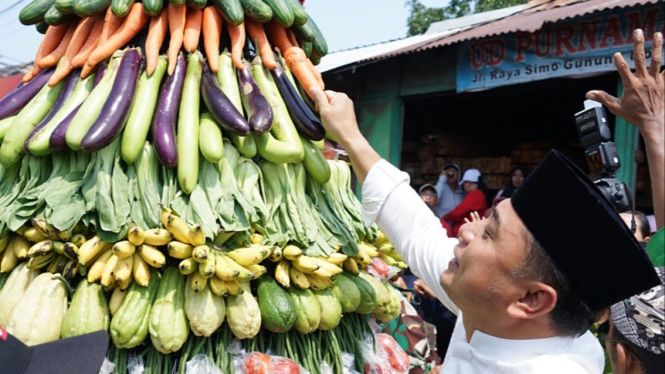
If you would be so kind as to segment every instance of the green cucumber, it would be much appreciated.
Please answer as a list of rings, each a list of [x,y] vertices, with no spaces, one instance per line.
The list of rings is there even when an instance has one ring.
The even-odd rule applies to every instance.
[[[81,17],[89,17],[101,14],[103,14],[111,4],[112,0],[75,0],[74,9],[75,14]]]
[[[261,0],[239,0],[244,10],[244,14],[251,19],[257,22],[261,23],[265,23],[270,21],[273,17],[273,11],[271,7]]]
[[[187,4],[190,8],[197,9],[197,10],[202,9],[206,6],[207,2],[207,0],[187,0]]]
[[[55,26],[63,24],[71,19],[71,14],[65,14],[61,12],[57,9],[55,5],[52,5],[47,11],[44,16],[44,20],[48,25]]]
[[[328,52],[328,46],[326,41],[323,35],[314,20],[310,17],[309,17],[306,25],[310,25],[313,29],[315,37],[312,41],[313,45],[313,54],[315,50],[319,58],[325,56]]]
[[[22,24],[27,25],[31,25],[43,21],[45,14],[48,10],[55,2],[55,0],[35,0],[23,8],[19,14],[19,20]]]
[[[234,26],[240,25],[244,20],[244,12],[239,0],[213,0],[213,3],[217,9],[218,9],[225,20],[227,22]]]
[[[73,14],[74,12],[74,6],[75,0],[56,0],[55,3],[55,7],[61,12],[65,14]]]
[[[294,14],[290,6],[286,2],[286,0],[262,0],[270,6],[273,12],[273,17],[276,22],[281,26],[287,28],[291,27],[294,22]]]
[[[276,282],[272,277],[265,276],[259,278],[257,291],[259,307],[261,311],[261,316],[262,326],[268,330],[277,333],[283,333],[289,331],[294,325],[296,321],[296,309],[290,295],[280,286]]]
[[[284,0],[290,7],[293,13],[294,17],[293,25],[304,25],[308,19],[308,15],[299,0]]]
[[[143,0],[143,4],[144,12],[150,16],[158,16],[161,11],[163,7],[163,0]]]
[[[299,40],[307,41],[308,42],[312,42],[317,36],[316,29],[312,25],[315,23],[309,21],[312,17],[308,18],[308,22],[303,25],[294,25],[291,29]]]
[[[298,38],[299,39],[298,41],[301,48],[305,53],[306,57],[310,58],[312,51],[312,42],[301,40]]]
[[[323,155],[320,149],[313,144],[310,140],[300,135],[301,140],[305,151],[305,157],[303,161],[303,164],[308,175],[321,184],[325,184],[330,180],[331,172],[329,164]]]
[[[49,26],[45,21],[40,21],[39,23],[35,24],[36,30],[41,34],[45,34]]]
[[[220,128],[209,113],[203,113],[200,117],[200,125],[199,144],[201,153],[207,161],[215,164],[223,158],[224,154],[224,149],[221,129]]]
[[[124,18],[129,12],[132,6],[135,2],[135,0],[112,0],[111,5],[111,10],[113,14],[117,17]]]

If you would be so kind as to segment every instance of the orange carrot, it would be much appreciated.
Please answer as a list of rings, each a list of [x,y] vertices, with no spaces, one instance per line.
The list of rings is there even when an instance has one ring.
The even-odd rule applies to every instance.
[[[291,44],[296,47],[300,47],[295,35],[292,31],[287,29],[286,31],[287,35],[288,38]]]
[[[61,61],[57,66],[54,72],[51,76],[47,82],[48,86],[52,87],[56,85],[63,79],[64,79],[71,73],[72,69],[71,65],[65,55],[65,61]]]
[[[69,23],[65,23],[57,26],[49,26],[43,39],[39,47],[37,54],[35,58],[35,62],[39,61],[40,59],[49,54],[55,50],[66,33],[69,28]]]
[[[81,73],[81,77],[87,77],[100,62],[112,56],[115,51],[121,48],[126,44],[147,24],[149,17],[144,11],[142,3],[135,3],[119,28],[104,44],[99,43],[93,52],[89,56]]]
[[[246,31],[255,47],[259,52],[264,66],[271,70],[275,69],[277,65],[270,44],[269,44],[262,24],[247,18],[245,22]]]
[[[105,23],[103,18],[97,18],[85,42],[76,55],[72,58],[71,62],[72,68],[82,67],[85,63],[87,59],[92,52],[98,44]]]
[[[231,41],[231,49],[232,60],[237,69],[244,70],[243,55],[243,49],[245,45],[246,36],[245,35],[245,29],[244,22],[236,26],[234,26],[227,22],[226,24],[229,34]]]
[[[198,47],[200,38],[202,21],[202,10],[192,8],[188,8],[187,13],[184,34],[183,41],[183,45],[186,51],[191,53],[195,51]]]
[[[171,75],[175,68],[178,55],[182,46],[184,36],[184,32],[186,20],[187,7],[186,4],[176,5],[170,2],[167,7],[169,24],[170,36],[171,37],[167,53],[168,61],[168,74]]]
[[[75,30],[77,26],[77,22],[72,22],[57,48],[56,48],[49,54],[43,57],[37,62],[37,66],[41,69],[43,69],[54,66],[57,64],[60,58],[64,56],[69,45]]]
[[[69,64],[70,64],[73,59],[87,40],[90,33],[93,27],[97,20],[97,18],[93,17],[87,17],[82,20],[76,28],[73,34],[72,38],[68,47],[65,54]]]
[[[162,9],[159,15],[151,18],[145,45],[146,65],[146,71],[148,75],[151,75],[155,70],[157,66],[159,57],[159,53],[168,29],[168,15],[166,9]]]
[[[219,67],[219,53],[220,39],[223,23],[223,18],[214,6],[207,6],[203,12],[203,19],[202,30],[204,43],[204,47],[209,65],[211,70],[216,73]]]
[[[288,52],[293,46],[289,40],[284,28],[278,24],[274,20],[265,24],[267,33],[272,45],[278,47],[285,57]]]
[[[109,7],[105,16],[102,31],[98,45],[102,45],[116,32],[123,22],[124,18],[119,17],[115,16],[112,12],[111,7]]]

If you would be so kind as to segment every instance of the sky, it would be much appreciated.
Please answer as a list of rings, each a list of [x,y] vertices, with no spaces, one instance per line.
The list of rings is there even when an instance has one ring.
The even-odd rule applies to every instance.
[[[407,31],[406,22],[408,11],[405,5],[406,0],[306,0],[305,8],[316,21],[328,43],[331,52],[405,37]],[[43,36],[37,32],[33,26],[24,26],[18,20],[18,14],[25,5],[29,4],[31,0],[0,0],[0,68],[7,64],[16,64],[32,61]],[[425,6],[444,6],[448,0],[420,0]],[[5,10],[17,2],[15,7]]]

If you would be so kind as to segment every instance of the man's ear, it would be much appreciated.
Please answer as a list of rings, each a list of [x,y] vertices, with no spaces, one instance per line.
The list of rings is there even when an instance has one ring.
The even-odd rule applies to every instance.
[[[556,291],[550,286],[541,282],[532,280],[530,281],[524,281],[522,287],[522,293],[517,300],[510,303],[507,309],[508,315],[513,318],[528,319],[534,318],[549,313],[556,305],[558,297]]]
[[[624,344],[620,343],[616,343],[615,347],[616,355],[616,365],[620,372],[616,374],[625,373],[640,372],[640,367],[639,362],[635,356]]]

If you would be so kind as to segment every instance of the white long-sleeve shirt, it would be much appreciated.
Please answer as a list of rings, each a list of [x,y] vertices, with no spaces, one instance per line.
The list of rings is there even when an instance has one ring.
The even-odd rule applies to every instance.
[[[365,180],[362,190],[363,216],[367,225],[376,222],[415,274],[428,285],[447,308],[458,315],[457,321],[444,362],[442,373],[482,374],[489,373],[534,374],[561,374],[603,373],[604,356],[598,340],[589,332],[577,338],[565,337],[556,337],[541,339],[515,340],[495,337],[476,330],[468,343],[462,320],[462,314],[440,285],[439,279],[453,256],[454,246],[458,243],[458,239],[448,238],[440,223],[409,185],[409,176],[382,159],[371,168]]]

